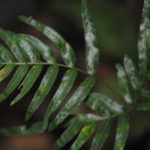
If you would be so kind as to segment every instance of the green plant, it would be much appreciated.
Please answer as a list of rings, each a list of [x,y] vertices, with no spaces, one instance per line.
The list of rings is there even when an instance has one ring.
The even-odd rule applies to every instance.
[[[116,65],[119,84],[123,92],[124,103],[120,103],[101,93],[91,92],[91,90],[95,84],[95,74],[99,65],[99,50],[97,45],[97,41],[95,33],[96,32],[88,9],[86,0],[82,0],[82,15],[85,34],[86,52],[86,65],[87,63],[86,71],[80,69],[76,67],[76,57],[70,45],[55,31],[51,28],[33,19],[23,16],[19,17],[22,21],[32,26],[41,32],[53,42],[55,43],[58,48],[62,58],[65,64],[60,64],[56,62],[56,58],[51,48],[33,36],[24,34],[17,34],[0,28],[0,38],[6,43],[10,50],[7,50],[4,46],[0,46],[0,81],[4,81],[15,68],[16,70],[6,87],[0,95],[0,102],[4,101],[17,87],[21,88],[20,92],[10,104],[13,105],[22,99],[30,90],[42,71],[43,66],[47,66],[46,72],[26,112],[25,121],[28,121],[40,106],[51,89],[58,75],[59,68],[62,67],[66,68],[66,71],[59,86],[50,103],[44,115],[44,118],[41,122],[35,123],[29,127],[23,126],[8,128],[0,128],[0,135],[24,135],[36,133],[40,133],[54,130],[59,125],[82,103],[83,103],[93,110],[97,112],[97,114],[75,114],[65,125],[66,130],[65,130],[52,148],[56,150],[61,148],[78,134],[76,139],[70,149],[72,150],[76,150],[80,149],[93,133],[96,128],[97,123],[102,121],[102,124],[98,127],[97,132],[94,136],[91,147],[91,150],[100,150],[108,136],[112,121],[113,118],[117,117],[118,119],[115,142],[114,146],[114,150],[123,150],[125,145],[129,130],[129,119],[128,115],[134,111],[150,111],[150,104],[149,100],[150,91],[148,85],[150,78],[150,70],[149,72],[150,58],[149,46],[150,40],[150,0],[145,0],[142,21],[140,29],[138,44],[139,64],[137,68],[127,54],[124,58],[124,66],[118,64]],[[49,123],[49,117],[60,105],[65,98],[69,93],[79,72],[83,73],[87,76],[74,92],[67,102],[53,120]]]

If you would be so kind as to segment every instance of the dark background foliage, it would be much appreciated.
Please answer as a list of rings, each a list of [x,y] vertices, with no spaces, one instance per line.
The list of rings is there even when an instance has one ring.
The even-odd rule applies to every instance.
[[[98,83],[95,89],[118,99],[120,92],[117,83],[114,66],[116,62],[122,63],[123,55],[126,53],[132,57],[137,62],[137,54],[136,45],[138,34],[138,27],[139,27],[142,10],[143,0],[89,0],[90,8],[95,22],[100,48],[102,52],[101,57],[101,63],[100,68],[97,74]],[[84,55],[84,45],[83,32],[80,12],[81,4],[81,0],[0,0],[0,27],[18,32],[28,33],[33,35],[48,43],[48,40],[30,27],[22,23],[18,20],[18,16],[21,14],[33,17],[53,27],[73,46],[78,58],[78,63],[80,67],[84,67],[83,59]],[[63,130],[58,130],[49,135],[49,134],[36,135],[19,137],[0,137],[0,150],[9,150],[7,149],[16,150],[47,150]],[[132,120],[131,125],[131,129],[129,139],[126,148],[128,150],[150,150],[150,137],[149,130],[145,127],[147,123],[147,118],[149,118],[149,114],[141,113],[134,113],[131,117]],[[9,106],[9,100],[15,95],[11,95],[8,100],[0,105],[0,126],[11,126],[23,123],[24,114],[31,97],[30,94],[25,97],[23,101],[10,109]],[[114,133],[112,132],[108,141],[104,149],[111,150],[114,140]],[[33,120],[38,120],[40,117],[46,106],[46,101],[35,116]],[[89,111],[84,108],[80,107],[78,111]],[[2,83],[0,88],[1,90],[6,83]],[[83,147],[83,149],[87,149],[88,144]],[[112,131],[116,129],[112,125]],[[66,150],[67,147],[63,148]],[[31,94],[35,91],[33,90]]]

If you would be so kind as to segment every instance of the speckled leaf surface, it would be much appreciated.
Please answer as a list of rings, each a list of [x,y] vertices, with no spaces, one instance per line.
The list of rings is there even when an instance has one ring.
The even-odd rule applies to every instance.
[[[148,63],[148,58],[150,55],[150,49],[149,51],[150,45],[150,0],[144,0],[144,5],[142,19],[140,27],[139,36],[138,44],[139,60],[139,69],[140,73],[139,71],[140,79],[141,83],[145,82],[144,81],[145,76],[147,71]]]
[[[123,90],[124,98],[124,100],[127,102],[125,103],[129,103],[129,104],[133,102],[133,101],[131,93],[131,86],[126,74],[124,68],[119,64],[117,64],[116,67],[117,71],[117,75],[120,88]]]
[[[75,122],[77,123],[71,124],[69,126],[59,138],[56,142],[53,147],[53,150],[59,150],[60,149],[70,141],[77,135],[80,130],[82,126],[83,125],[79,122]]]
[[[119,114],[123,112],[123,106],[118,103],[107,96],[104,95],[99,93],[94,93],[90,94],[90,95],[86,103],[86,105],[94,110],[100,114],[100,116],[104,116],[108,117],[106,116],[110,117],[116,114]]]
[[[109,118],[107,117],[101,117],[101,116],[89,113],[85,114],[77,114],[68,122],[67,123],[65,126],[67,126],[67,127],[72,124],[81,123],[79,124],[84,124],[95,123],[93,122],[97,123],[103,120],[105,120]]]
[[[3,30],[4,29],[0,29],[0,38],[7,44],[11,51],[18,61],[23,62],[27,62],[29,61],[29,57],[25,51],[21,48],[16,40],[18,39],[17,35],[12,32]]]
[[[33,62],[39,62],[41,58],[47,62],[48,63],[52,64],[56,63],[56,59],[53,52],[50,47],[46,45],[46,44],[34,37],[30,35],[23,34],[19,34],[17,35],[18,37],[18,43],[22,49],[27,52],[30,58],[30,61]]]
[[[49,106],[46,111],[44,115],[44,120],[43,124],[47,124],[48,122],[49,117],[59,106],[65,98],[69,93],[73,85],[78,73],[77,72],[77,71],[70,69],[66,71],[58,88],[49,105]]]
[[[50,122],[49,129],[47,130],[51,131],[56,128],[59,124],[65,120],[65,118],[69,116],[74,110],[76,108],[83,102],[89,93],[90,91],[93,87],[95,83],[95,78],[91,77],[87,77],[80,85],[76,90],[72,96],[65,105],[59,113],[51,123]]]
[[[102,123],[97,131],[92,143],[90,150],[101,150],[103,145],[104,145],[105,142],[108,136],[110,130],[111,124],[111,119],[107,119],[109,120],[102,121],[104,122]]]
[[[22,87],[20,92],[17,96],[11,103],[11,105],[13,105],[22,99],[30,90],[35,82],[39,76],[39,74],[40,74],[42,70],[42,66],[40,65],[34,65],[30,70],[22,82],[20,86],[21,87]]]
[[[85,125],[81,130],[79,135],[75,141],[72,145],[70,149],[71,150],[79,150],[83,145],[83,144],[87,142],[87,141],[92,135],[96,126],[96,123],[92,123],[88,125]]]
[[[124,59],[124,63],[125,71],[130,82],[132,86],[135,90],[139,89],[140,85],[138,78],[138,72],[132,60],[129,56],[125,55]]]
[[[107,119],[106,117],[102,117],[98,115],[88,113],[86,114],[77,114],[75,118],[77,122],[86,123],[96,122]]]
[[[0,95],[0,102],[1,102],[7,98],[18,86],[20,83],[24,78],[29,68],[27,65],[22,66],[18,67],[15,73],[9,82],[6,87],[2,92]]]
[[[36,20],[29,17],[29,18],[24,16],[20,16],[20,19],[24,22],[34,27],[39,31],[41,32],[56,44],[59,49],[59,50],[66,65],[70,66],[71,67],[75,66],[76,58],[74,53],[70,45],[63,39],[61,35],[58,34],[55,30],[50,27],[43,24]]]
[[[58,66],[52,66],[48,68],[47,71],[44,76],[39,87],[36,92],[30,104],[29,103],[29,108],[28,106],[25,118],[26,121],[30,119],[30,118],[33,114],[39,107],[42,103],[47,95],[50,91],[56,79],[58,72],[58,68],[59,70]]]
[[[82,16],[83,24],[85,35],[86,52],[86,57],[87,71],[89,74],[93,74],[96,73],[97,70],[99,66],[99,56],[100,51],[98,47],[97,37],[96,36],[96,32],[93,21],[92,20],[91,15],[87,6],[87,0],[82,0]]]
[[[127,115],[125,114],[123,114],[119,116],[117,128],[115,142],[114,146],[114,150],[124,150],[124,149],[128,135],[129,129],[129,120]]]

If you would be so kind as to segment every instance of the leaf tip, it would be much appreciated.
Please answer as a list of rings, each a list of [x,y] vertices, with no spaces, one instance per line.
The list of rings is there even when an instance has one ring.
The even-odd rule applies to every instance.
[[[17,98],[16,100],[15,98],[10,104],[10,106],[12,106],[18,102]]]
[[[20,15],[19,18],[21,20],[27,19],[27,17],[23,15]]]
[[[23,15],[21,15],[19,16],[19,20],[20,20],[25,23],[27,23],[31,18],[32,20],[32,16],[28,17]]]
[[[15,101],[12,101],[10,104],[11,108],[15,103]]]

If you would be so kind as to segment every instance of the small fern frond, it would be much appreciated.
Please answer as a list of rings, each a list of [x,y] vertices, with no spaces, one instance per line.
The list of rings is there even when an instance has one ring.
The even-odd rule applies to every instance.
[[[0,52],[2,52],[0,56],[0,63],[2,67],[0,71],[0,81],[4,80],[12,73],[12,77],[9,82],[3,90],[0,95],[0,102],[6,100],[17,88],[21,90],[17,95],[11,102],[11,106],[22,100],[22,99],[32,88],[41,74],[44,66],[47,66],[47,69],[43,76],[37,89],[27,109],[25,117],[25,121],[28,121],[34,114],[45,100],[46,96],[50,93],[53,86],[57,78],[59,71],[59,67],[64,67],[67,69],[58,88],[55,93],[44,115],[43,121],[34,124],[28,128],[25,126],[11,128],[7,130],[3,129],[0,130],[1,134],[20,134],[30,134],[34,133],[34,131],[41,132],[45,131],[48,127],[49,132],[53,130],[71,114],[86,98],[93,87],[95,83],[95,78],[89,75],[89,73],[94,74],[96,71],[95,60],[91,56],[91,63],[95,64],[92,66],[93,72],[87,71],[87,72],[75,67],[76,63],[76,58],[72,48],[56,31],[34,19],[23,16],[19,16],[21,20],[31,25],[41,32],[51,40],[57,46],[63,60],[65,64],[58,64],[54,53],[51,48],[44,43],[38,39],[30,35],[24,34],[17,34],[0,28],[0,37],[8,46],[9,50],[2,46],[0,46]],[[79,71],[89,76],[81,83],[70,98],[50,124],[49,123],[49,118],[54,111],[56,111],[63,101],[69,94],[73,86]],[[96,47],[93,43],[88,50],[91,55],[93,50]],[[88,28],[91,28],[91,23],[89,22]],[[84,18],[85,20],[88,16],[88,13]],[[94,33],[91,34],[94,36]],[[33,127],[35,130],[33,131]]]
[[[132,93],[133,95],[131,85],[127,77],[127,75],[123,66],[119,64],[116,65],[117,73],[117,74],[119,85],[122,90],[124,97],[125,102],[128,104],[134,103],[133,102],[132,96],[133,97]]]
[[[129,56],[125,55],[124,60],[124,65],[125,71],[127,75],[127,77],[129,81],[130,82],[133,89],[135,90],[139,89],[140,85],[139,80],[137,75],[138,73],[138,71],[135,65],[132,60]]]
[[[110,97],[104,95],[99,93],[91,93],[89,97],[86,102],[86,105],[100,114],[100,116],[107,117],[112,117],[120,114],[123,113],[123,106],[110,98]]]

